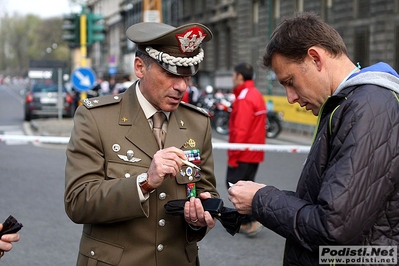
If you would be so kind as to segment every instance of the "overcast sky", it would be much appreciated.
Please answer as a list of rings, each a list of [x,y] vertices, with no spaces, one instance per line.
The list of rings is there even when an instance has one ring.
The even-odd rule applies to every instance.
[[[37,15],[43,18],[46,18],[56,16],[61,16],[64,14],[68,14],[72,12],[77,13],[81,10],[79,6],[70,6],[69,1],[67,0],[0,0],[1,7],[6,10],[9,14],[13,14],[15,12],[25,15],[29,13]]]

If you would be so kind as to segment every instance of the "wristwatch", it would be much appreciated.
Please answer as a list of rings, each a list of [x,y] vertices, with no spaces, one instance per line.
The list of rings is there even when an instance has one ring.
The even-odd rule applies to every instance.
[[[151,187],[148,183],[148,175],[147,173],[143,173],[139,175],[138,176],[137,178],[139,186],[143,188],[146,191],[150,193],[154,192],[155,190],[155,188]]]

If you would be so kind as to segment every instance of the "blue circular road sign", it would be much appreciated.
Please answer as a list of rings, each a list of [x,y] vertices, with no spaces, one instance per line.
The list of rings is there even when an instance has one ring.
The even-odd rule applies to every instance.
[[[81,91],[86,91],[91,89],[94,87],[96,80],[96,76],[93,70],[89,68],[82,67],[76,69],[72,72],[71,79],[72,84],[76,90]]]

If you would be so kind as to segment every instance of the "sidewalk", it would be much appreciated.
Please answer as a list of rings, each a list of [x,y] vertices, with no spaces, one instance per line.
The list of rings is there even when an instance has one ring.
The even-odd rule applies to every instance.
[[[73,119],[69,118],[65,118],[61,119],[53,118],[55,119],[39,119],[31,120],[30,123],[30,127],[32,135],[43,136],[49,136],[70,137],[71,131],[73,127]]]

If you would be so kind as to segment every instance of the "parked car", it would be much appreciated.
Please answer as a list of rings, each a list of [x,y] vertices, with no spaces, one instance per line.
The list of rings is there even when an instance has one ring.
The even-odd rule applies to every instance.
[[[26,93],[24,106],[25,110],[25,121],[29,121],[33,118],[38,117],[51,117],[58,116],[58,84],[48,83],[33,83]],[[66,117],[73,117],[76,108],[74,106],[73,96],[68,92],[64,86],[62,88],[62,98],[63,102],[62,115]]]

